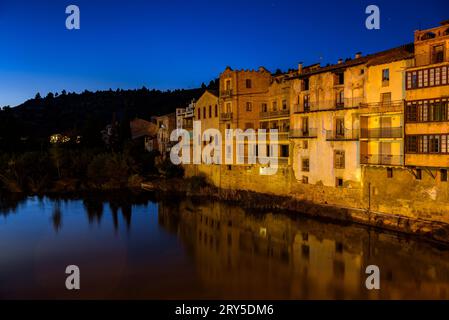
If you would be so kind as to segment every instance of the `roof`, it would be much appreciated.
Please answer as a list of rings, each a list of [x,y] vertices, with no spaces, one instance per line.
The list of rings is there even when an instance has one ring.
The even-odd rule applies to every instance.
[[[314,68],[310,71],[304,70],[309,67],[305,67],[302,74],[292,77],[293,78],[301,78],[317,74],[328,72],[335,72],[340,70],[342,71],[347,68],[363,64],[367,64],[369,66],[377,65],[396,61],[411,58],[414,56],[414,46],[413,42],[408,44],[402,45],[397,47],[376,53],[364,56],[354,59],[350,59],[338,64],[331,65],[319,68]],[[317,66],[315,64],[311,66]]]
[[[157,135],[157,126],[153,123],[142,119],[136,118],[130,122],[131,132],[132,139],[137,139],[146,136],[153,136]]]

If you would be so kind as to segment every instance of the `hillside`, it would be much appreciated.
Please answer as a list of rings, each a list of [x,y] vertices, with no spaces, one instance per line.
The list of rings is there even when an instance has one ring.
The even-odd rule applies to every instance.
[[[80,94],[74,93],[64,93],[57,95],[49,94],[45,99],[38,96],[34,99],[29,100],[14,108],[5,107],[0,112],[0,146],[3,151],[23,149],[19,146],[26,144],[35,146],[46,142],[51,134],[58,133],[70,133],[85,136],[97,136],[102,129],[112,120],[114,115],[119,122],[125,121],[137,117],[149,120],[153,116],[174,112],[177,107],[185,107],[193,98],[198,99],[205,89],[196,89],[167,91],[151,90],[143,88],[135,90],[114,90],[92,92],[86,91]]]

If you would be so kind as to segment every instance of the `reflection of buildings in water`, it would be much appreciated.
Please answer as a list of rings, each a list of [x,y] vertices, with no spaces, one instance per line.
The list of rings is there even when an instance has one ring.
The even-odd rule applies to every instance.
[[[346,226],[330,224],[308,219],[296,219],[280,214],[266,214],[254,215],[246,213],[242,209],[217,202],[197,205],[184,201],[170,207],[160,204],[159,223],[165,228],[178,235],[194,257],[196,262],[198,275],[211,297],[242,298],[284,298],[295,299],[318,298],[322,299],[349,298],[448,298],[449,282],[449,253],[419,242],[403,240],[392,235],[380,233],[356,226]],[[370,264],[379,265],[381,272],[381,291],[368,291],[365,287],[365,267]],[[441,258],[435,262],[434,256]]]
[[[51,219],[52,221],[53,227],[56,233],[61,229],[62,225],[62,212],[60,206],[60,202],[58,201],[57,200],[54,204],[54,206],[52,215]]]

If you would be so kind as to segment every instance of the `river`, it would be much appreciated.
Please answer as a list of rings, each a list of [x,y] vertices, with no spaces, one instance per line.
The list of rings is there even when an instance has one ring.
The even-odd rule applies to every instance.
[[[43,197],[0,198],[0,299],[258,299],[449,299],[449,249],[411,237],[351,224],[335,224],[303,217],[298,213],[249,212],[230,204],[208,201],[197,202],[190,199],[155,199],[147,195],[120,194],[112,196],[88,196],[68,199]],[[367,290],[365,286],[365,267],[376,264],[380,269],[380,290]],[[65,286],[67,265],[79,266],[81,290],[68,291]]]

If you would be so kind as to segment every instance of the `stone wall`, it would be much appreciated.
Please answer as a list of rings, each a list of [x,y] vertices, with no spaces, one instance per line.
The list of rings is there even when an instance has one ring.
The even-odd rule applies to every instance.
[[[311,205],[318,205],[325,209],[329,206],[348,209],[347,211],[352,220],[379,225],[394,229],[408,229],[412,224],[431,223],[435,222],[449,224],[449,182],[441,182],[438,175],[434,177],[428,172],[422,172],[422,179],[418,181],[410,169],[394,168],[392,178],[387,177],[387,168],[366,166],[362,170],[362,182],[360,187],[348,187],[342,188],[330,187],[319,184],[303,184],[296,179],[291,168],[280,168],[276,175],[269,176],[259,175],[259,166],[189,165],[185,167],[186,177],[204,174],[212,185],[225,190],[242,190],[284,197]],[[369,187],[372,191],[369,196]],[[368,214],[368,207],[371,213]]]

